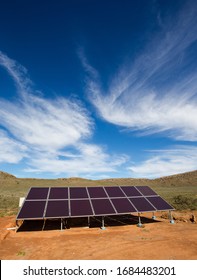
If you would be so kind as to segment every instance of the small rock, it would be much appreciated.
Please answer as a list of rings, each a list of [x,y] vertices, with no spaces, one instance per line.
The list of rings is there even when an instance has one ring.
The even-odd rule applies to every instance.
[[[192,223],[196,223],[196,217],[193,213],[190,219],[190,220]]]

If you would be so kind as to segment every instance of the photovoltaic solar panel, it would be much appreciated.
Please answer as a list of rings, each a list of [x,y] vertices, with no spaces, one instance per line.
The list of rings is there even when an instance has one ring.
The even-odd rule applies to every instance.
[[[90,201],[88,200],[72,200],[70,201],[71,205],[71,216],[92,216],[93,214],[91,207]]]
[[[92,188],[88,188],[88,193],[89,191],[90,198],[106,198],[107,196],[106,191],[105,193],[104,188],[100,187],[90,187]]]
[[[129,199],[137,210],[139,212],[155,211],[156,210],[144,197],[136,198],[132,197],[134,198],[129,198]]]
[[[116,213],[109,199],[92,199],[92,203],[95,213],[95,215],[110,215]]]
[[[127,187],[128,186],[125,186],[121,187],[121,188],[126,195],[127,197],[138,196],[142,196],[142,194],[134,187],[129,186]]]
[[[122,198],[124,199],[118,198],[115,198],[111,199],[111,200],[118,214],[119,213],[127,213],[136,212],[136,210],[127,198]]]
[[[86,188],[80,187],[72,187],[74,188],[70,188],[70,198],[73,199],[88,198],[88,196]]]
[[[170,205],[164,200],[161,197],[157,196],[157,197],[155,196],[153,197],[147,197],[148,200],[153,204],[156,209],[163,210],[169,210],[174,208]]]
[[[46,218],[63,217],[68,217],[69,215],[69,213],[68,200],[61,200],[57,202],[56,200],[49,200],[47,206],[45,217]]]
[[[32,188],[31,188],[29,193],[27,197],[28,200],[32,200],[36,199],[40,200],[43,199],[47,199],[47,195],[48,195],[49,188],[43,188],[45,187],[41,188],[37,187],[36,188],[34,187]]]
[[[119,187],[105,187],[105,191],[106,190],[109,197],[125,197],[124,193],[122,191]]]
[[[38,201],[25,201],[21,210],[18,216],[18,219],[40,219],[44,217],[44,212],[46,201],[40,201],[36,200]]]
[[[166,210],[174,210],[174,208],[147,186],[124,186],[118,187],[112,186],[113,187],[106,186],[108,187],[54,187],[46,188],[32,187],[29,192],[17,216],[16,220],[31,219],[37,219],[71,217],[94,216],[124,214],[138,212],[144,212]]]
[[[58,187],[54,187],[56,188],[51,188],[50,190],[49,199],[68,199],[68,188]]]
[[[150,187],[146,186],[137,186],[135,187],[140,193],[141,191],[142,195],[147,196],[153,195],[157,195]]]

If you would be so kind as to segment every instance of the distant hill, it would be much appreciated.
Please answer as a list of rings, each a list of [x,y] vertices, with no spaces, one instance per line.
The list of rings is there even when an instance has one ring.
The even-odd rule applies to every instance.
[[[35,185],[39,186],[40,185],[52,185],[56,186],[57,185],[64,186],[68,185],[73,186],[80,185],[84,186],[85,185],[89,186],[98,185],[146,185],[158,187],[165,186],[169,186],[167,187],[174,186],[197,186],[197,170],[189,172],[183,173],[168,176],[160,177],[155,179],[139,178],[114,178],[95,180],[77,177],[64,178],[52,179],[47,179],[25,178],[18,178],[13,175],[6,172],[0,171],[0,182],[3,180],[5,184],[5,180],[10,181],[14,181],[18,184],[22,183],[22,185],[26,183],[28,186],[30,182],[30,186]]]
[[[136,178],[112,178],[100,180],[92,180],[83,178],[73,177],[69,178],[49,179],[23,178],[18,178],[12,175],[5,172],[0,171],[0,216],[5,214],[12,213],[16,213],[18,210],[18,202],[20,197],[26,196],[28,191],[30,187],[35,186],[39,187],[44,186],[50,187],[61,186],[124,186],[137,186],[147,185],[154,189],[157,193],[163,197],[177,209],[197,209],[197,170],[191,172],[183,173],[170,176],[161,177],[156,179]]]
[[[6,172],[0,171],[0,179],[16,179],[16,177],[15,176],[10,174]]]

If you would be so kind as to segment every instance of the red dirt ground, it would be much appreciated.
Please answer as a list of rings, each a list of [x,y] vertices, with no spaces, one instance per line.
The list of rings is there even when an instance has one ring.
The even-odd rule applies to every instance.
[[[170,224],[168,219],[161,218],[161,212],[157,218],[158,223],[151,220],[142,220],[144,227],[140,228],[136,226],[136,221],[124,224],[120,221],[110,224],[110,220],[106,218],[106,230],[101,230],[98,225],[90,228],[83,226],[72,226],[68,229],[61,231],[57,228],[52,230],[20,231],[10,230],[6,229],[15,226],[15,217],[6,217],[0,218],[0,260],[18,260],[22,259],[31,260],[35,259],[38,260],[42,259],[49,260],[60,260],[64,259],[71,260],[120,260],[146,260],[160,259],[169,260],[188,260],[197,259],[197,224],[190,221],[191,212],[178,214],[175,224]],[[145,214],[144,217],[151,218],[151,214]],[[194,215],[197,216],[197,210]]]

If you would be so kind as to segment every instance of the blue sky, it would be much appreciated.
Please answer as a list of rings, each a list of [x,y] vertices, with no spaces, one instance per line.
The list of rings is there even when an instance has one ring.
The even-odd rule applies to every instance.
[[[1,2],[0,15],[0,170],[8,172],[20,177],[54,178],[80,176],[92,179],[99,179],[111,177],[145,177],[152,178],[190,171],[197,170],[197,1],[179,0],[173,1],[165,0],[74,0],[70,1],[56,0],[43,1],[21,0],[15,1],[7,0]]]

